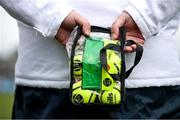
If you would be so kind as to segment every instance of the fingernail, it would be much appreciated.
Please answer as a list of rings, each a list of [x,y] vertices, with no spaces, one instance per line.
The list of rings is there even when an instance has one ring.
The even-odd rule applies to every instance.
[[[87,29],[86,28],[85,33],[88,37],[90,35],[90,31],[91,30]]]
[[[133,51],[133,49],[131,47],[127,46],[125,47],[125,51],[129,53]]]

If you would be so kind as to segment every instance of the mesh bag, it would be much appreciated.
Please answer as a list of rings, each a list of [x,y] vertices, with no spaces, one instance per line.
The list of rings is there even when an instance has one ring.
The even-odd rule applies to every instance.
[[[80,27],[75,28],[75,29],[71,34],[69,41],[66,46],[70,60],[71,83],[70,84],[70,98],[73,104],[78,105],[88,104],[109,105],[117,105],[122,103],[125,99],[125,80],[130,74],[133,69],[139,62],[141,58],[143,49],[140,45],[137,44],[137,48],[136,53],[134,65],[126,72],[124,46],[127,45],[136,44],[133,40],[128,40],[126,44],[125,40],[125,36],[126,32],[124,27],[120,28],[120,36],[118,40],[112,40],[110,37],[110,32],[111,34],[110,28],[104,28],[96,26],[91,26],[91,33],[89,37],[84,36],[82,32]]]

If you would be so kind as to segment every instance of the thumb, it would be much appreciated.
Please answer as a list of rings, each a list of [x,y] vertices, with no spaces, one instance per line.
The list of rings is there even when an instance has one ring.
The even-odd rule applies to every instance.
[[[126,19],[125,15],[122,13],[113,23],[111,27],[111,38],[114,39],[118,39],[119,35],[119,28],[125,25]]]
[[[75,21],[77,25],[82,27],[82,31],[85,36],[89,36],[90,34],[90,24],[88,20],[84,17],[77,13],[76,14],[74,18],[75,18]]]

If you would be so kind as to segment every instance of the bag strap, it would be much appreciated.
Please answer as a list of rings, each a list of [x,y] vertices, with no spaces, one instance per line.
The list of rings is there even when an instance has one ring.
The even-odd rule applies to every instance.
[[[125,76],[126,67],[125,64],[124,60],[125,62],[124,48],[125,42],[126,32],[124,27],[120,27],[122,28],[119,28],[119,35],[120,45],[116,44],[109,44],[104,47],[100,50],[100,61],[102,66],[111,77],[116,80],[120,80],[118,81],[123,80],[124,82]],[[121,65],[124,66],[120,68],[122,69],[117,71],[122,71],[121,72],[121,74],[118,72],[118,74],[111,74],[108,72],[107,65],[106,50],[113,50],[118,52],[121,53],[121,59],[122,57]],[[115,65],[118,70],[119,68]]]
[[[136,44],[137,48],[136,46],[136,52],[135,50],[136,53],[134,63],[132,67],[127,71],[126,72],[126,77],[127,79],[134,68],[140,61],[142,57],[143,51],[143,47],[134,41],[132,40],[127,40],[126,46],[129,46],[133,44]]]
[[[116,74],[118,75],[111,74],[108,72],[107,65],[106,50],[112,50],[116,51],[120,53],[123,53],[120,55],[124,55],[123,52],[124,54],[124,47],[123,47],[125,43],[124,40],[122,40],[121,45],[113,44],[109,44],[100,50],[100,59],[102,67],[103,67],[110,76],[114,79],[118,79],[119,77],[121,78],[125,78],[125,79],[129,77],[130,74],[134,68],[140,61],[142,57],[143,51],[143,47],[137,43],[132,40],[127,40],[126,46],[129,46],[133,44],[136,44],[137,48],[136,46],[136,51],[135,51],[136,53],[134,63],[132,67],[127,71],[125,71],[125,75],[124,77],[120,77],[120,73]],[[123,65],[122,68],[125,69],[125,65],[124,60],[121,61],[123,62],[122,65]],[[116,67],[117,69],[119,68],[117,67]],[[125,34],[120,34],[123,35]],[[122,35],[121,37],[123,37]]]
[[[120,80],[119,78],[120,74],[119,72],[117,73],[119,74],[111,74],[108,72],[107,63],[106,51],[108,50],[112,50],[116,51],[120,53],[121,52],[120,45],[113,44],[109,44],[107,45],[100,50],[100,61],[102,66],[105,70],[113,79],[121,81]],[[116,67],[118,70],[119,71],[121,71],[118,69],[120,68]],[[114,65],[116,66],[116,64]]]

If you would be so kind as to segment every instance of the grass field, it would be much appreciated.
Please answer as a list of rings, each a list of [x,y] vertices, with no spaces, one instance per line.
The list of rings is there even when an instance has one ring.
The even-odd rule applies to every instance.
[[[10,119],[11,117],[13,103],[13,99],[14,99],[12,94],[10,94],[0,93],[0,119]]]

